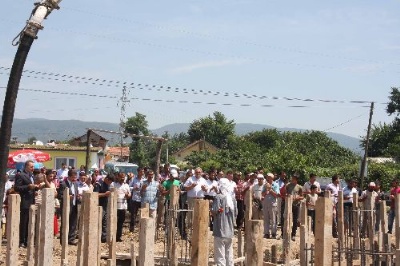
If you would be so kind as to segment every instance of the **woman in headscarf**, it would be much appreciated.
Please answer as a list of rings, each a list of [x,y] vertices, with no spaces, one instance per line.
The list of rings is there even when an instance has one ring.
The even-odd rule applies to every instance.
[[[216,195],[213,201],[212,210],[212,214],[214,218],[213,226],[214,246],[214,260],[217,266],[233,266],[233,242],[232,242],[234,235],[234,220],[236,216],[237,212],[231,193],[229,192],[229,188],[230,184],[228,179],[222,177],[219,183],[219,191],[220,193]]]

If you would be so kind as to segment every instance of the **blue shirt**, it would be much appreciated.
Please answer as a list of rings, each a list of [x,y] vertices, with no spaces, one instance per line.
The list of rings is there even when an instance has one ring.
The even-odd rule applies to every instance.
[[[147,203],[149,203],[149,208],[153,210],[157,209],[158,196],[159,188],[159,182],[153,180],[150,183],[146,180],[142,182],[142,188],[144,185],[148,185],[147,186],[144,192],[142,192],[141,198],[141,202],[142,204]]]

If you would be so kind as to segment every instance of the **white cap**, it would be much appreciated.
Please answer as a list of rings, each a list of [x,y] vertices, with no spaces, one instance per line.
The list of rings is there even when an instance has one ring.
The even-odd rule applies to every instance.
[[[377,185],[373,182],[370,182],[369,185],[369,187],[375,187]]]
[[[170,173],[173,178],[178,178],[179,175],[176,169],[172,169],[171,171],[170,169]]]
[[[264,178],[264,175],[260,174],[257,175],[258,180],[260,178]]]
[[[267,177],[271,177],[274,178],[274,174],[270,173],[267,173]]]

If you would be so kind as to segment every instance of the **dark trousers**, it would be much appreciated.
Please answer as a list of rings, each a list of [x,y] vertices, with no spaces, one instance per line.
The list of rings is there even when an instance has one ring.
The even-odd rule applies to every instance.
[[[121,239],[122,235],[123,224],[125,220],[126,214],[126,210],[123,209],[123,210],[118,209],[117,212],[117,226],[116,239],[119,240]]]
[[[70,209],[69,216],[67,217],[62,217],[61,215],[62,221],[63,224],[64,219],[69,219],[69,227],[68,238],[68,242],[71,242],[75,240],[77,236],[78,218],[78,207],[77,205],[73,206],[71,204]],[[63,231],[62,233],[62,227],[61,225],[60,232],[60,243],[62,240]]]
[[[132,201],[130,205],[131,220],[130,221],[130,231],[133,231],[136,221],[139,209],[141,208],[141,202],[133,201]]]
[[[188,205],[186,204],[181,204],[180,202],[180,207],[181,211],[178,214],[178,224],[179,232],[182,238],[186,238],[187,237],[186,228],[186,219],[187,211],[183,211],[183,209],[187,210],[188,209]]]
[[[311,226],[313,234],[315,235],[315,210],[307,210],[307,215],[311,217]]]
[[[238,212],[236,220],[236,224],[238,229],[239,229],[243,226],[244,220],[245,211],[244,200],[237,200],[237,208]]]
[[[293,222],[291,235],[292,237],[296,235],[298,225],[299,213],[300,209],[300,205],[293,205],[292,208],[292,212]]]
[[[29,209],[23,208],[21,208],[20,211],[20,223],[19,228],[20,232],[19,237],[19,243],[27,245],[28,236],[28,232],[29,214]]]

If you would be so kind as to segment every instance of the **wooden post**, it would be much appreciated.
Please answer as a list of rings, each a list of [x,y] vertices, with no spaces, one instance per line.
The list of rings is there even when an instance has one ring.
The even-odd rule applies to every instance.
[[[358,206],[359,206],[358,197],[358,193],[353,193],[353,213],[352,211],[353,219],[353,249],[358,250],[360,249],[360,231],[359,218],[360,212]],[[359,259],[360,257],[360,255],[356,253],[353,256],[354,259]]]
[[[389,234],[385,233],[383,237],[384,247],[385,245],[385,251],[386,253],[390,253],[392,250],[391,234]],[[391,256],[387,255],[389,256],[385,256],[385,259],[386,265],[391,265]],[[396,265],[398,265],[397,262]]]
[[[309,265],[307,259],[311,256],[307,253],[311,253],[306,249],[306,247],[309,241],[309,234],[308,227],[309,229],[308,223],[307,208],[306,203],[304,200],[301,204],[300,223],[300,265],[305,266]]]
[[[333,208],[331,198],[322,197],[317,200],[316,205],[316,215],[315,238],[315,265],[332,265],[332,213]]]
[[[42,191],[41,221],[43,230],[39,231],[40,242],[39,251],[38,256],[39,254],[39,265],[47,265],[51,266],[53,263],[53,249],[54,241],[53,237],[54,231],[54,209],[55,203],[54,205],[55,192],[53,188],[43,188]]]
[[[400,249],[400,194],[396,194],[395,203],[395,239],[395,243],[396,249]]]
[[[148,218],[141,218],[140,221],[139,244],[139,266],[142,266],[155,265],[154,260],[154,246],[155,224],[155,219],[147,217]]]
[[[16,194],[10,194],[8,197],[8,210],[6,228],[7,226],[7,242],[6,265],[18,265],[18,259],[19,235],[20,213],[20,195]]]
[[[344,219],[344,215],[343,196],[343,192],[341,189],[338,193],[337,215],[338,219],[338,244],[340,259],[339,257],[340,263],[338,264],[344,265],[345,261],[345,253],[340,251],[344,248],[345,248],[345,238]]]
[[[271,248],[271,263],[275,263],[276,265],[277,261],[277,249],[276,245],[272,245]]]
[[[176,266],[178,265],[177,256],[177,250],[175,247],[175,232],[176,214],[175,210],[177,209],[179,197],[179,190],[177,186],[172,186],[170,190],[169,210],[167,210],[168,224],[168,231],[167,240],[168,246],[167,244],[168,250],[167,256],[168,258],[171,266]]]
[[[84,233],[86,229],[85,226],[84,219],[85,215],[86,217],[87,209],[84,203],[86,199],[84,196],[85,194],[84,192],[82,199],[80,210],[82,214],[81,219],[80,217],[78,226],[79,230],[79,239],[77,251],[77,257],[76,266],[80,266],[83,265],[84,257],[84,247],[87,243],[87,240]]]
[[[378,241],[379,251],[383,251],[384,249],[384,243],[383,238],[385,231],[387,227],[387,223],[386,206],[386,202],[387,201],[383,200],[379,203],[380,205],[380,209],[379,207],[380,215],[380,221],[378,235]]]
[[[28,241],[27,254],[27,258],[25,264],[27,266],[34,266],[35,260],[35,250],[34,246],[36,223],[36,216],[37,208],[35,205],[31,205],[29,211],[29,215],[28,234]]]
[[[62,249],[61,254],[61,265],[66,266],[68,265],[68,244],[69,224],[70,203],[70,201],[69,188],[65,188],[63,194],[62,218],[62,222],[61,224],[62,228],[61,233],[62,231],[61,238],[61,245]],[[78,231],[81,232],[83,231]]]
[[[97,238],[98,244],[98,261],[97,265],[101,265],[101,243],[102,225],[103,212],[103,208],[102,206],[98,206],[98,230],[97,235],[98,233],[98,240]]]
[[[283,251],[285,263],[289,263],[290,259],[291,252],[290,248],[291,244],[291,229],[293,221],[291,220],[293,219],[292,214],[292,207],[293,197],[292,195],[288,195],[285,199],[284,223],[283,236]]]
[[[116,263],[116,236],[117,214],[117,197],[116,192],[114,188],[112,188],[108,199],[107,214],[107,238],[108,248],[109,260],[111,260],[111,265],[115,265]]]
[[[243,247],[243,235],[242,230],[239,229],[238,232],[238,238],[237,242],[238,248],[238,257],[240,258],[244,256]],[[243,266],[243,262],[240,262],[239,265]]]
[[[98,237],[98,223],[99,219],[98,212],[98,192],[87,192],[83,194],[83,203],[85,206],[86,214],[83,218],[84,222],[84,226],[87,230],[79,233],[84,233],[86,242],[84,248],[84,258],[83,265],[88,266],[92,264],[98,260],[98,244],[99,246]]]
[[[248,226],[246,226],[250,221],[252,217],[252,211],[253,199],[252,190],[251,188],[246,191],[244,199],[245,211],[245,215],[244,219],[245,223],[245,235],[249,235],[250,234],[250,230]],[[246,238],[244,238],[244,243],[245,247],[247,245],[246,240]],[[246,253],[246,249],[244,249],[244,256]]]
[[[400,265],[400,249],[396,249],[395,254],[395,265]]]
[[[204,200],[194,200],[193,226],[192,244],[191,257],[191,266],[200,266],[205,265],[205,262],[208,262],[208,236],[209,226],[208,228],[209,222],[209,202]]]
[[[39,264],[39,252],[38,250],[41,245],[41,239],[39,236],[39,232],[41,232],[43,227],[43,221],[42,223],[43,217],[42,213],[41,211],[42,207],[40,203],[37,207],[36,225],[35,228],[36,232],[37,232],[35,240],[36,251],[35,254],[35,266],[39,266],[42,264]]]
[[[245,193],[245,203],[244,203],[246,207],[245,208],[245,222],[251,220],[252,216],[252,210],[253,198],[251,188]]]
[[[92,130],[89,129],[87,132],[86,147],[86,153],[85,168],[86,174],[89,174],[89,168],[90,158],[91,142],[91,138],[90,138]]]
[[[262,266],[263,264],[263,220],[250,220],[248,225],[246,226],[250,227],[251,233],[248,235],[246,235],[246,240],[247,238],[246,245],[246,265],[258,266]],[[203,264],[197,264],[200,265],[205,265]]]
[[[135,244],[132,240],[131,245],[131,266],[136,266],[136,255],[135,248]]]

